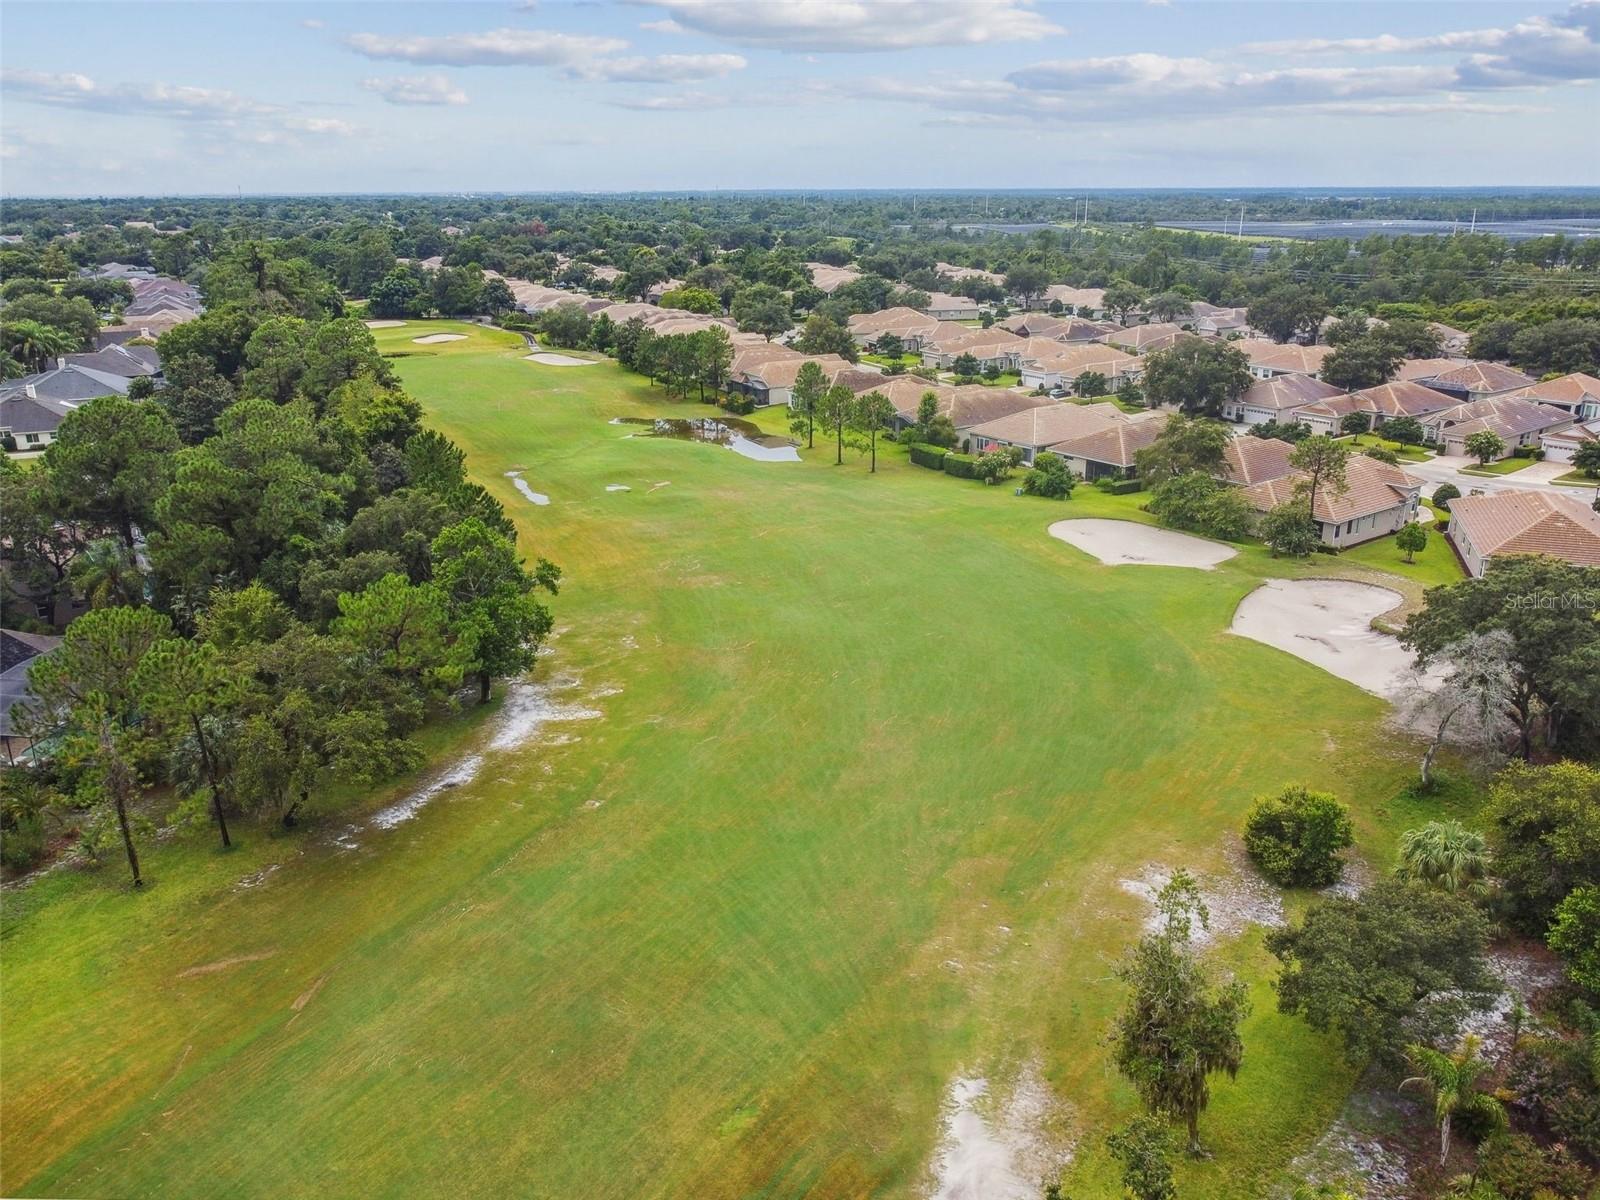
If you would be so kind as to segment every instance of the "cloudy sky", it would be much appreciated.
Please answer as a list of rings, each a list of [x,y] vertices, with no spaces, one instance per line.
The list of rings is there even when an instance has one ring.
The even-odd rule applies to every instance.
[[[1044,0],[507,0],[494,3],[78,3],[8,0],[0,10],[0,190],[7,194],[70,194],[889,187],[1600,185],[1600,0],[1572,4],[1163,0],[1055,4]]]

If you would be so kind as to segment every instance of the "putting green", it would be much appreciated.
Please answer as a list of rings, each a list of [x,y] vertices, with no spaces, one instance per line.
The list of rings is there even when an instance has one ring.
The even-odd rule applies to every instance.
[[[9,896],[5,911],[3,1193],[83,1196],[912,1196],[925,1192],[950,1081],[981,1074],[998,1094],[1029,1063],[1059,1100],[1051,1125],[1079,1143],[1071,1194],[1112,1195],[1100,1135],[1134,1108],[1097,1042],[1121,998],[1110,964],[1140,931],[1141,902],[1119,885],[1156,861],[1215,873],[1253,795],[1293,780],[1335,790],[1354,806],[1363,850],[1382,864],[1413,813],[1390,806],[1414,763],[1381,727],[1381,702],[1289,656],[1227,632],[1235,606],[1262,578],[1337,568],[1272,561],[1252,547],[1210,571],[1105,566],[1045,533],[1064,517],[1140,518],[1137,496],[1041,501],[923,471],[886,446],[875,477],[851,450],[841,468],[821,442],[798,463],[756,462],[712,445],[623,435],[613,416],[700,414],[607,363],[579,371],[527,363],[522,339],[470,325],[412,322],[377,334],[409,387],[520,524],[524,547],[564,566],[556,642],[540,673],[570,672],[602,718],[563,728],[564,738],[486,755],[476,777],[348,853],[332,842],[348,813],[284,839],[249,828],[226,856],[200,830],[151,846],[147,894],[130,895],[114,862],[98,874],[58,871]],[[1269,958],[1249,933],[1214,951],[1252,981],[1256,1003],[1238,1081],[1220,1081],[1202,1129],[1217,1157],[1181,1168],[1186,1195],[1255,1197],[1329,1121],[1350,1082],[1330,1044],[1272,1011]],[[429,747],[443,763],[483,733],[469,716],[430,730]],[[370,811],[416,790],[412,779],[356,801]],[[515,471],[550,504],[529,504],[505,473]],[[468,337],[421,348],[411,340],[435,329]]]

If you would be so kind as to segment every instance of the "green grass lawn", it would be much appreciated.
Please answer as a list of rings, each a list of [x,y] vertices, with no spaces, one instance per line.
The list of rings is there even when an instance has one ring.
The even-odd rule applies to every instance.
[[[1079,1147],[1067,1194],[1115,1196],[1102,1135],[1136,1108],[1098,1043],[1122,997],[1111,965],[1139,933],[1142,905],[1118,885],[1154,861],[1216,873],[1254,795],[1292,781],[1334,790],[1352,806],[1362,853],[1382,869],[1419,809],[1391,806],[1415,767],[1376,699],[1285,654],[1227,632],[1234,607],[1263,577],[1314,574],[1389,580],[1414,602],[1424,578],[1379,554],[1278,562],[1253,545],[1214,571],[1103,565],[1045,534],[1049,522],[1071,516],[1143,517],[1139,495],[1045,502],[910,466],[901,447],[882,445],[877,475],[851,450],[840,468],[823,440],[798,463],[759,463],[707,444],[624,436],[611,417],[710,413],[666,398],[612,364],[554,368],[526,362],[517,336],[467,325],[416,322],[377,334],[406,384],[520,525],[523,549],[564,566],[554,649],[539,673],[573,672],[604,715],[539,744],[487,755],[479,776],[348,853],[331,843],[342,817],[279,838],[245,827],[233,854],[218,854],[202,829],[147,849],[148,892],[132,895],[115,860],[99,872],[57,871],[6,898],[1,1193],[80,1196],[837,1197],[924,1195],[950,1080],[978,1072],[1001,1090],[1024,1062],[1038,1064]],[[1331,1042],[1273,1011],[1270,959],[1253,933],[1216,950],[1255,996],[1239,1079],[1220,1079],[1202,1129],[1217,1157],[1179,1166],[1181,1195],[1260,1197],[1335,1114],[1352,1079]],[[482,735],[466,717],[429,730],[429,750],[444,757]],[[534,508],[504,475],[515,468],[553,503]],[[415,787],[410,779],[358,801],[373,807]],[[409,339],[440,329],[466,340],[420,347]]]
[[[1555,478],[1552,482],[1559,484],[1578,485],[1593,487],[1600,486],[1600,477],[1596,477],[1575,469]]]
[[[1534,465],[1536,460],[1529,458],[1506,458],[1485,465],[1461,468],[1459,474],[1492,477],[1510,475]]]
[[[891,356],[869,353],[863,353],[859,356],[861,361],[887,367],[901,365],[908,368],[921,365],[921,355],[907,352],[897,356]]]
[[[1342,437],[1338,440],[1357,451],[1375,447],[1391,451],[1403,462],[1420,462],[1429,460],[1434,456],[1422,447],[1383,438],[1375,434],[1369,433]]]

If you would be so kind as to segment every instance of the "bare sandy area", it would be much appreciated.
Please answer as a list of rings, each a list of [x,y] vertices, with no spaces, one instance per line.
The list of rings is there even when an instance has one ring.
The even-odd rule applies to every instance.
[[[383,329],[404,327],[407,323],[403,320],[391,319],[377,319],[364,321],[365,326],[370,329]]]
[[[1397,592],[1374,585],[1337,580],[1291,580],[1271,579],[1243,599],[1232,620],[1232,632],[1285,651],[1377,695],[1394,699],[1410,673],[1412,655],[1395,637],[1372,630],[1370,621],[1400,604],[1403,598]]]
[[[445,343],[461,340],[466,340],[467,335],[448,333],[438,333],[410,339],[416,344],[427,345]]]
[[[1034,1200],[1041,1192],[1040,1180],[1055,1174],[1071,1156],[1071,1144],[1059,1139],[1064,1116],[1036,1064],[1028,1064],[1005,1096],[995,1096],[986,1077],[966,1077],[953,1080],[947,1098],[943,1136],[932,1166],[933,1180],[932,1200]]]
[[[595,365],[595,360],[589,360],[558,353],[540,351],[523,356],[525,361],[530,361],[550,366],[565,367]]]
[[[1223,544],[1183,533],[1127,521],[1104,519],[1074,519],[1056,522],[1049,526],[1049,534],[1111,565],[1141,564],[1187,567],[1208,570],[1236,555],[1237,550]]]

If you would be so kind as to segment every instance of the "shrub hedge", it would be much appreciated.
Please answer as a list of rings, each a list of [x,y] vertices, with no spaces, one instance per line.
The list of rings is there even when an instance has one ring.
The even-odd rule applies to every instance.
[[[949,452],[946,448],[924,443],[912,443],[909,447],[909,454],[911,462],[917,465],[934,470],[943,470],[943,462]]]
[[[944,455],[942,465],[945,472],[955,477],[967,479],[974,479],[979,478],[977,468],[978,456],[951,452]]]
[[[1118,480],[1104,478],[1097,481],[1095,485],[1100,491],[1113,495],[1121,495],[1137,493],[1143,490],[1143,481],[1138,479]]]

